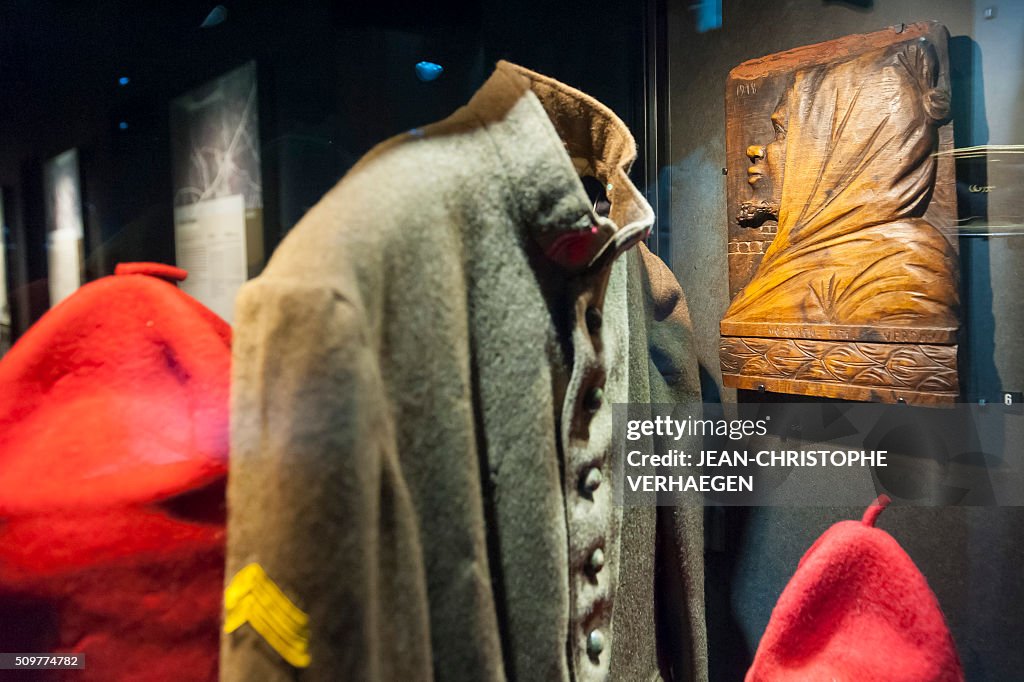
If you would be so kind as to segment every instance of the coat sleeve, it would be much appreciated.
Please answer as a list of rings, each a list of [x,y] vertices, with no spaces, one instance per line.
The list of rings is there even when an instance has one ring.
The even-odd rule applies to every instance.
[[[642,244],[638,246],[642,266],[648,345],[651,364],[651,403],[701,403],[701,390],[694,334],[685,295],[676,277],[665,263]]]
[[[333,289],[264,276],[245,286],[238,299],[233,351],[225,620],[221,651],[222,681],[429,679],[432,675],[425,580],[415,518],[398,462],[393,423],[366,317],[359,303]]]
[[[702,507],[658,507],[659,561],[658,598],[664,630],[673,640],[669,649],[677,653],[672,662],[674,679],[690,682],[708,681],[706,622],[704,600],[704,511]],[[667,265],[642,244],[638,246],[649,359],[650,402],[658,404],[687,405],[692,417],[700,418],[701,400],[700,376],[693,330],[685,295],[676,277]],[[700,438],[691,438],[681,444],[688,451],[700,450]]]

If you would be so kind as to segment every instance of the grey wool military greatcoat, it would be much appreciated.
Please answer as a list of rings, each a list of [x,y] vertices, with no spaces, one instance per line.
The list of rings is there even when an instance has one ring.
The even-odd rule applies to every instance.
[[[596,100],[553,80],[503,61],[469,103],[441,122],[399,136],[372,149],[303,219],[278,248],[263,274],[243,287],[237,305],[233,356],[227,581],[221,671],[223,680],[706,680],[701,510],[623,507],[613,504],[611,403],[698,401],[699,388],[686,304],[673,273],[641,244],[654,220],[651,209],[627,176],[636,145],[625,125]],[[612,206],[608,217],[597,215],[580,181],[587,174],[604,184]]]

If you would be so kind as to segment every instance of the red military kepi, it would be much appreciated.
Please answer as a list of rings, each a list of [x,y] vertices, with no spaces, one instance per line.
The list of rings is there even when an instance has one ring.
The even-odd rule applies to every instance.
[[[866,510],[862,521],[842,521],[832,526],[808,550],[778,601],[746,677],[746,682],[961,682],[965,676],[937,600],[917,567],[892,536],[874,526],[878,516],[891,500],[883,495]]]
[[[44,315],[0,361],[0,652],[82,652],[86,669],[41,675],[42,679],[105,680],[216,680],[224,550],[224,483],[227,469],[230,327],[220,318],[176,287],[187,273],[171,266],[140,263],[119,265],[115,275],[89,283]]]

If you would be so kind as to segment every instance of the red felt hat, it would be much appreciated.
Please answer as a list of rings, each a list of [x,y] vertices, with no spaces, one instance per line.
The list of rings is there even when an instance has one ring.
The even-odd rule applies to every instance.
[[[952,682],[964,679],[956,649],[936,599],[919,570],[891,535],[873,525],[890,499],[884,495],[868,508],[861,521],[842,521],[832,526],[809,548],[776,605],[746,677],[747,682],[825,681],[830,682]]]
[[[87,284],[45,314],[0,361],[0,614],[0,651],[85,652],[86,668],[66,675],[76,680],[216,679],[224,546],[224,482],[227,468],[230,328],[224,321],[176,287],[187,273],[167,265],[135,263],[118,266],[116,275]]]
[[[91,282],[44,315],[0,361],[0,517],[63,508],[107,507],[119,503],[151,501],[209,481],[224,473],[227,449],[226,413],[230,360],[230,329],[225,322],[163,277],[182,277],[182,270],[152,263],[148,275],[139,270],[144,264],[117,266],[120,274]],[[81,483],[69,486],[68,475]]]

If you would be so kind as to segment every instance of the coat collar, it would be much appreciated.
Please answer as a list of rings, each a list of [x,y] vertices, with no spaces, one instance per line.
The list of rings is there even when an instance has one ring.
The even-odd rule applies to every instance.
[[[648,236],[655,217],[651,207],[627,175],[636,155],[636,144],[626,125],[608,108],[591,97],[557,81],[501,60],[495,71],[466,106],[483,123],[495,145],[516,212],[549,259],[570,270],[579,272],[611,259]],[[605,186],[612,208],[609,218],[598,216],[590,203],[579,176],[592,175]]]

